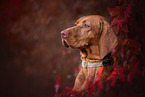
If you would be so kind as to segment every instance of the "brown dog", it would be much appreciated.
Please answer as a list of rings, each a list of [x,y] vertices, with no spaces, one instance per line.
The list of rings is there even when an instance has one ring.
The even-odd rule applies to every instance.
[[[116,47],[117,43],[118,43],[117,38],[114,33],[112,28],[111,28],[109,23],[108,23],[104,17],[97,15],[91,15],[89,16],[85,16],[76,21],[76,25],[70,28],[61,31],[62,42],[65,47],[69,47],[73,48],[80,49],[80,53],[82,62],[82,67],[75,81],[75,84],[73,88],[74,91],[79,91],[84,90],[89,81],[92,81],[93,83],[94,78],[98,76],[98,71],[102,65],[103,66],[106,68],[108,68],[109,64],[108,66],[104,66],[103,61],[105,64],[105,61],[109,59],[110,61],[110,56],[109,56],[112,50]],[[111,71],[111,69],[106,69],[105,74],[109,74]]]

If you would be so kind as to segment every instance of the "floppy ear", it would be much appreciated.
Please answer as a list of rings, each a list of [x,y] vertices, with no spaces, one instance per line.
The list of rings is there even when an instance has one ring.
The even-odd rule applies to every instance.
[[[118,43],[117,37],[114,33],[113,29],[112,28],[108,22],[106,20],[102,19],[101,21],[100,28],[100,37],[99,44],[100,58],[102,59],[115,48]]]

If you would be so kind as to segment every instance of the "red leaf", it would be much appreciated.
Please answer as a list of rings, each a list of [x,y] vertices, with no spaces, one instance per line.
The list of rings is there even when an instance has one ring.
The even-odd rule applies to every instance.
[[[101,67],[100,68],[98,72],[99,76],[100,77],[103,71],[104,67],[103,66]]]
[[[115,71],[113,71],[109,77],[106,79],[109,80],[113,79],[117,76],[117,72]]]
[[[118,17],[116,17],[112,20],[111,25],[114,25],[118,23]]]
[[[123,23],[123,22],[119,20],[117,26],[118,27],[122,27]]]
[[[86,89],[88,89],[90,87],[91,83],[89,80],[88,83],[85,88]]]
[[[111,85],[113,87],[114,87],[117,81],[117,79],[113,79],[115,80],[112,80]]]

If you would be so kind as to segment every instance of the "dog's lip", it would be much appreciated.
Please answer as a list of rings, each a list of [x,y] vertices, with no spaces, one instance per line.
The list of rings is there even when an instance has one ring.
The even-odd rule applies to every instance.
[[[68,48],[69,46],[65,40],[62,40],[63,45]]]

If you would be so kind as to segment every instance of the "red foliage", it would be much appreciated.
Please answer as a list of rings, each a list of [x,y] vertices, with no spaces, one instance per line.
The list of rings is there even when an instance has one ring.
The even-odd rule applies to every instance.
[[[94,92],[96,92],[96,88],[94,83],[90,82],[87,83],[90,83],[86,86],[87,92],[88,90],[89,95],[93,95]]]
[[[87,84],[86,89],[89,95],[94,95],[96,92],[96,87],[98,91],[99,90],[103,90],[104,89],[103,85],[101,81],[101,75],[103,71],[104,67],[101,67],[98,72],[98,78],[97,76],[94,80],[94,82],[88,82],[88,86]]]
[[[132,85],[132,82],[133,78],[135,75],[136,74],[139,72],[138,65],[139,65],[139,61],[137,61],[134,65],[134,67],[129,73],[127,77],[127,79],[130,85]]]
[[[117,81],[117,79],[113,79],[115,80],[112,80],[111,85],[113,87],[114,87]]]
[[[115,71],[113,71],[109,77],[108,76],[107,80],[112,80],[113,79],[117,76],[117,72]]]
[[[99,76],[94,79],[96,80],[94,80],[96,84],[97,90],[101,90],[99,89],[103,90],[104,89],[103,85],[101,81],[101,75],[103,71],[104,67],[101,67],[98,72],[98,74]]]
[[[60,81],[61,79],[59,74],[55,84],[55,97],[59,97],[58,94],[59,96],[58,92],[60,88]]]
[[[114,69],[114,70],[111,74],[107,79],[108,81],[111,80],[113,80],[111,82],[111,86],[114,87],[117,81],[118,78],[121,82],[125,82],[126,80],[126,79],[123,68],[114,66],[113,65]]]
[[[103,71],[104,67],[101,67],[98,72],[99,76],[100,78]]]
[[[111,74],[107,79],[108,80],[112,80],[111,82],[111,86],[115,86],[115,84],[117,80],[118,79],[123,82],[128,81],[130,85],[134,84],[132,82],[134,77],[139,71],[138,67],[140,63],[140,62],[136,55],[138,48],[138,46],[136,42],[128,38],[128,33],[125,32],[129,32],[129,25],[130,27],[133,21],[133,20],[131,16],[132,12],[132,7],[134,6],[133,2],[127,3],[126,1],[124,4],[120,6],[116,6],[115,8],[108,8],[110,15],[113,19],[111,23],[113,28],[115,32],[119,37],[122,36],[124,36],[120,38],[119,45],[118,49],[114,50],[113,53],[115,55],[114,58],[116,60],[114,65],[114,70]],[[123,2],[123,0],[119,0],[119,3]],[[144,69],[142,72],[142,75],[144,75]]]
[[[63,92],[64,93],[59,96],[62,97],[78,97],[76,96],[82,94],[80,92],[72,91],[72,88],[70,88],[66,87]]]
[[[132,84],[133,76],[135,75],[136,71],[132,70],[133,71],[129,71],[131,72],[129,73],[127,78],[129,79],[127,79],[131,86]]]
[[[132,10],[132,6],[134,6],[133,2],[131,2],[131,3],[127,5],[117,6],[114,8],[108,8],[108,10],[110,14],[111,18],[113,18],[113,21],[111,22],[112,26],[114,29],[116,34],[120,33],[119,32],[119,30],[125,32],[129,32],[128,29],[128,24],[131,24],[131,20],[130,17],[131,19],[130,15]]]
[[[104,89],[103,85],[101,81],[101,77],[96,77],[94,81],[95,81],[97,89],[97,90],[101,90],[99,89],[103,90]]]

